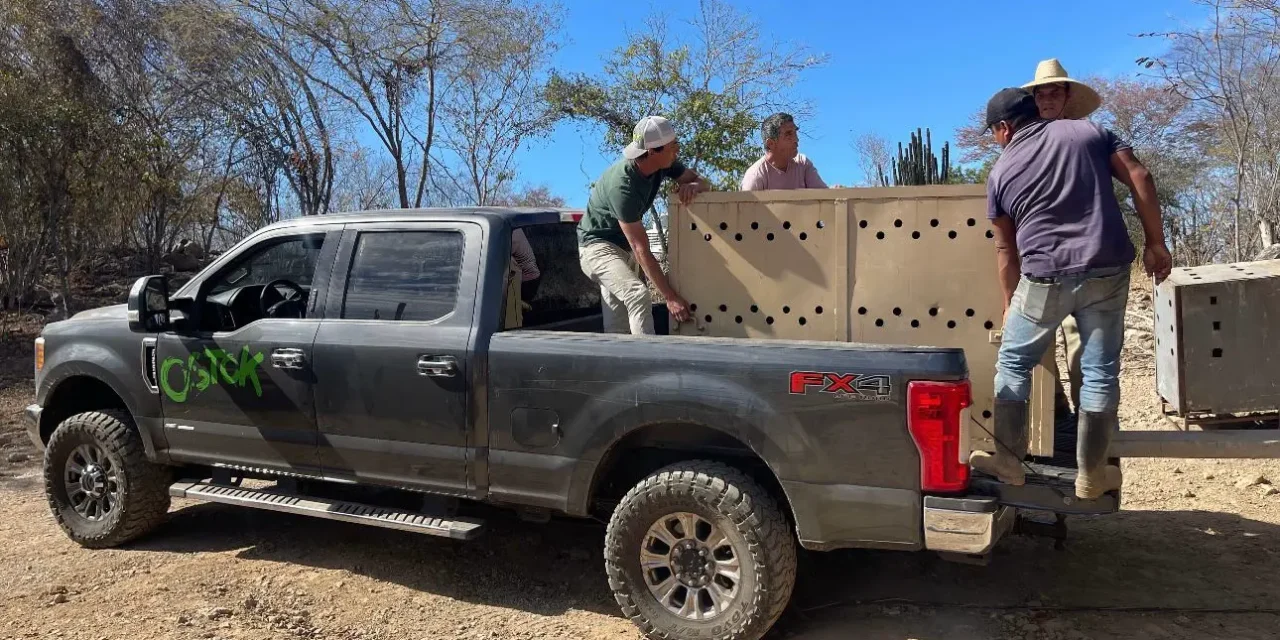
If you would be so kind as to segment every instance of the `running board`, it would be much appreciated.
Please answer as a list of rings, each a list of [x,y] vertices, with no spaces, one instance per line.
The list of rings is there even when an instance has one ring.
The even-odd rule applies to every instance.
[[[1154,431],[1122,430],[1114,434],[1108,451],[1111,456],[1128,458],[1135,457],[1162,458],[1280,458],[1280,429],[1215,429],[1202,431]]]
[[[443,519],[414,512],[309,496],[301,496],[269,490],[257,490],[193,481],[183,481],[171,485],[169,492],[171,496],[282,512],[463,540],[474,539],[483,530],[483,520],[460,518]]]

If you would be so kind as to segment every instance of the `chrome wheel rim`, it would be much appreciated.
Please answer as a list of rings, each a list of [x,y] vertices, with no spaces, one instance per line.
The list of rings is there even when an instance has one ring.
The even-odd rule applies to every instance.
[[[641,545],[639,558],[646,585],[658,602],[671,613],[685,620],[704,621],[718,617],[735,602],[740,592],[740,569],[739,554],[723,531],[712,522],[695,514],[682,512],[664,516],[656,521],[647,531]]]
[[[120,485],[116,469],[107,455],[100,447],[92,444],[84,444],[77,447],[69,454],[64,472],[64,482],[71,508],[88,521],[100,521],[112,513],[120,503]]]

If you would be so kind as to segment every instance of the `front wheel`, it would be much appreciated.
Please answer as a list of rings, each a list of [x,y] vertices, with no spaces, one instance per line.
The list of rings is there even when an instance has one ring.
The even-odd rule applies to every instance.
[[[108,410],[76,414],[58,425],[47,446],[44,459],[44,476],[46,493],[52,513],[65,534],[78,544],[91,548],[111,547],[126,543],[154,529],[164,518],[170,505],[169,486],[171,474],[168,468],[146,460],[141,439],[127,413]]]
[[[770,495],[740,470],[716,462],[693,461],[676,464],[657,471],[632,488],[615,509],[606,532],[605,557],[610,586],[624,614],[649,638],[701,637],[728,640],[756,640],[766,633],[785,609],[794,586],[797,563],[795,541],[783,515]]]

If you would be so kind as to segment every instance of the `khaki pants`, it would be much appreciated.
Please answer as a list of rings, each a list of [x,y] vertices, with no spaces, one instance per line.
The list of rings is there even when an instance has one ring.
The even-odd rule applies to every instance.
[[[580,266],[584,274],[601,288],[602,305],[604,309],[604,328],[607,333],[654,334],[651,297],[647,286],[640,277],[640,268],[633,255],[610,242],[598,241],[579,248]]]
[[[1081,361],[1082,353],[1082,347],[1079,328],[1074,315],[1066,315],[1060,326],[1065,344],[1064,356],[1067,367],[1068,389],[1064,389],[1062,382],[1058,377],[1059,373],[1055,359],[1051,371],[1057,385],[1056,396],[1056,402],[1058,409],[1079,411],[1080,395],[1082,383]],[[1070,403],[1069,408],[1066,403],[1069,397]]]

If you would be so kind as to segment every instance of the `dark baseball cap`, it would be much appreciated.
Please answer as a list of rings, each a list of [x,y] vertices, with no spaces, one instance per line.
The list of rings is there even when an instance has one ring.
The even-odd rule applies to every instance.
[[[1009,87],[1001,90],[991,97],[987,104],[986,111],[986,127],[984,131],[989,130],[996,124],[1002,121],[1015,119],[1021,117],[1038,118],[1039,112],[1033,94],[1023,88]]]

